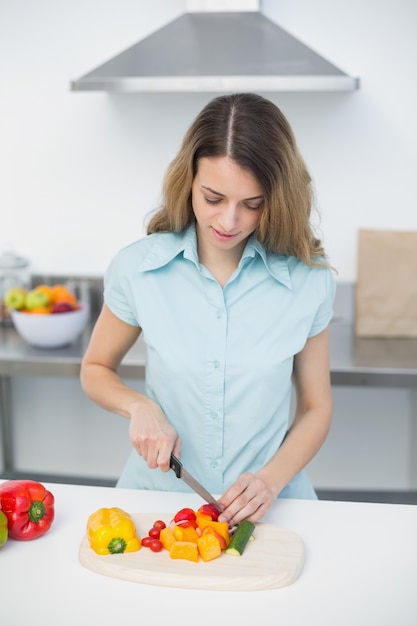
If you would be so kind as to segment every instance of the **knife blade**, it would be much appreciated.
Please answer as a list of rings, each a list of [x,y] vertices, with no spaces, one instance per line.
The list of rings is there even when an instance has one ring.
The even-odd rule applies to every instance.
[[[216,499],[204,488],[202,484],[193,477],[183,466],[180,460],[171,453],[170,463],[170,467],[174,472],[177,478],[181,479],[189,486],[208,503],[214,506],[218,510],[220,511],[219,505]]]

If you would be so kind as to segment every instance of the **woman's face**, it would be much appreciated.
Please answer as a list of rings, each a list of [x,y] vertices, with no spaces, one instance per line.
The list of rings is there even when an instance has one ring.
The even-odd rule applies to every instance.
[[[228,157],[217,157],[215,158],[201,158],[198,163],[198,170],[192,185],[192,206],[196,218],[199,249],[215,249],[242,253],[248,237],[254,232],[260,220],[263,204],[263,196],[262,189],[252,173],[243,169]]]

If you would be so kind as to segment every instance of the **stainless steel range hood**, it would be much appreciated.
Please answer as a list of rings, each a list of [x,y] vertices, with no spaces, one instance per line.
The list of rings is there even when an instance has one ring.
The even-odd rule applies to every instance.
[[[359,80],[348,75],[292,36],[258,11],[210,11],[187,12],[115,57],[78,79],[71,82],[71,90],[76,91],[101,91],[130,93],[139,92],[218,92],[241,91],[351,91],[359,88]]]

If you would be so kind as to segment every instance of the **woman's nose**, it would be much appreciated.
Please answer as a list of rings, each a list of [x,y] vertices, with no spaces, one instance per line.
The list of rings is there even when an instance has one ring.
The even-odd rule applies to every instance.
[[[238,218],[238,213],[236,205],[232,204],[228,204],[223,210],[219,218],[219,223],[226,232],[234,229],[236,225]]]

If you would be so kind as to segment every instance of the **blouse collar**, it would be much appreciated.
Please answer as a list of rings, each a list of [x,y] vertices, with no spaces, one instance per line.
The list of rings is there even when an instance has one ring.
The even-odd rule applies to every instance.
[[[159,236],[155,238],[152,246],[150,246],[147,254],[138,267],[139,271],[150,271],[158,269],[168,264],[175,258],[182,254],[184,258],[194,263],[198,269],[200,266],[198,256],[195,223],[194,223],[179,233],[168,232],[166,233],[159,233]],[[245,246],[239,266],[241,268],[252,258],[258,255],[262,260],[267,270],[271,276],[288,288],[292,290],[292,283],[288,265],[288,257],[284,255],[278,255],[267,251],[252,233]]]

